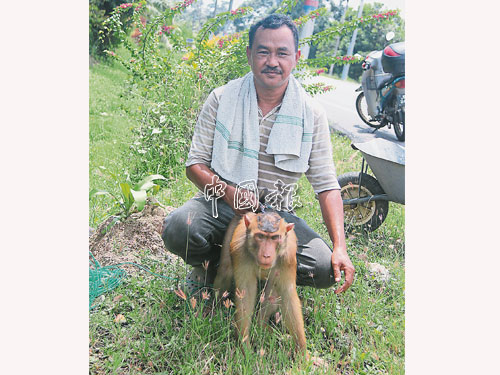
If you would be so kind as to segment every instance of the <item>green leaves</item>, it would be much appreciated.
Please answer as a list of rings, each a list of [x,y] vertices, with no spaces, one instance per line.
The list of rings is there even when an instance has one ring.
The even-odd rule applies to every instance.
[[[120,188],[120,198],[118,198],[109,191],[96,189],[92,189],[89,194],[89,199],[99,195],[107,195],[113,198],[114,202],[120,207],[120,211],[117,214],[117,219],[123,219],[128,217],[132,213],[136,211],[139,212],[144,209],[149,191],[153,195],[159,192],[160,186],[154,183],[155,180],[167,180],[164,176],[157,174],[148,176],[135,185],[132,185],[128,182],[121,182],[118,184]],[[114,220],[111,226],[117,221],[118,220]]]
[[[275,10],[276,13],[287,14],[291,13],[293,8],[295,7],[298,1],[299,0],[283,0],[280,4],[276,11]]]
[[[387,11],[389,12],[378,14],[372,14],[361,18],[357,18],[350,21],[346,21],[341,24],[336,24],[320,32],[316,33],[309,37],[301,39],[299,42],[300,46],[308,43],[315,44],[322,40],[327,40],[337,36],[345,35],[353,32],[357,28],[390,21],[393,17],[397,15],[398,11]]]
[[[214,17],[208,20],[204,25],[198,34],[198,44],[201,44],[208,36],[210,32],[215,32],[217,28],[218,28],[225,24],[229,20],[233,20],[241,17],[253,11],[253,7],[241,7],[234,11],[228,12],[222,12],[218,14]]]
[[[128,213],[134,202],[134,198],[131,192],[130,184],[126,183],[120,183],[119,185],[121,189],[121,193],[123,198],[123,202],[125,210]]]
[[[154,180],[158,180],[159,179],[163,180],[167,180],[164,176],[157,174],[155,175],[151,175],[145,178],[140,182],[134,186],[135,191],[136,190],[148,190],[151,188],[158,186],[153,183]]]

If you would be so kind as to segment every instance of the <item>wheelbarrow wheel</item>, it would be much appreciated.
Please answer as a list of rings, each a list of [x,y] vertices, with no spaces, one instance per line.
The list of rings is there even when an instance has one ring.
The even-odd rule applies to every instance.
[[[384,221],[387,216],[389,208],[388,201],[380,200],[361,203],[344,205],[344,221],[347,231],[356,227],[361,227],[363,230],[372,231],[376,230]],[[341,188],[341,195],[343,200],[366,197],[385,193],[376,179],[368,174],[356,172],[350,172],[337,177]],[[361,187],[359,182],[361,174]]]

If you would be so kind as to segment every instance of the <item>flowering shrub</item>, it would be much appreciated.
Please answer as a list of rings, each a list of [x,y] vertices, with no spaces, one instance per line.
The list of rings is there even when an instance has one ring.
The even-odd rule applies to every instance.
[[[327,92],[333,89],[334,89],[334,87],[321,82],[317,82],[315,83],[307,84],[307,90],[311,95],[315,95]]]
[[[390,20],[390,18],[398,14],[398,11],[389,11],[382,14],[375,14],[369,17],[357,18],[351,21],[347,21],[341,24],[330,27],[307,38],[300,39],[300,46],[309,43],[316,44],[319,40],[326,39],[330,39],[338,35],[351,34],[356,28],[361,27],[365,27],[372,24],[380,22],[386,22]],[[311,15],[311,11],[307,16]]]
[[[120,62],[131,74],[131,84],[143,98],[141,126],[137,131],[137,139],[132,146],[133,159],[139,159],[136,174],[161,174],[165,176],[174,176],[179,172],[183,172],[195,122],[199,109],[211,90],[245,74],[251,70],[247,63],[246,48],[248,41],[248,31],[226,35],[214,35],[225,23],[247,15],[254,10],[249,6],[219,14],[205,23],[192,43],[188,43],[175,23],[175,16],[197,0],[186,0],[175,4],[156,17],[147,16],[144,0],[119,5],[104,26],[119,37],[127,52],[126,56],[115,51],[107,51],[108,55]],[[378,15],[332,27],[310,37],[301,40],[299,44],[315,43],[322,38],[331,38],[375,22],[386,22],[393,14],[389,12],[382,16]],[[337,56],[323,59],[300,59],[296,71],[299,79],[311,76],[308,66],[322,68],[333,62],[339,64],[359,62],[360,58],[351,56]],[[319,8],[294,21],[299,26],[311,19],[325,15],[326,8]],[[313,95],[331,90],[332,86],[317,83],[304,86]],[[286,14],[297,0],[284,0],[277,11]],[[126,11],[134,28],[130,34],[124,26],[123,16]],[[316,71],[316,75],[321,74],[321,69]]]

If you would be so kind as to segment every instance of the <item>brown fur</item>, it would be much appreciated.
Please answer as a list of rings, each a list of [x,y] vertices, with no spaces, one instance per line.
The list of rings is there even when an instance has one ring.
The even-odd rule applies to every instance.
[[[261,322],[267,322],[270,317],[281,306],[284,323],[301,351],[306,352],[306,343],[301,306],[296,289],[296,261],[297,239],[293,228],[294,224],[288,224],[278,214],[266,212],[259,214],[250,213],[240,217],[235,217],[231,222],[226,233],[222,249],[220,264],[214,286],[220,293],[231,290],[233,278],[236,286],[235,304],[236,308],[236,326],[244,344],[248,346],[248,335],[257,296],[258,279],[265,282],[262,306],[258,313]],[[274,233],[268,231],[278,228]]]

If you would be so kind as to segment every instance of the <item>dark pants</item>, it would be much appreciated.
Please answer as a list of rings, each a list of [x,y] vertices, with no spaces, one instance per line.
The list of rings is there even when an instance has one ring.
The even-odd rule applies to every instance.
[[[213,218],[212,213],[212,203],[202,197],[191,199],[182,206],[172,212],[166,217],[163,227],[162,237],[167,249],[180,257],[189,264],[193,266],[201,265],[205,260],[209,260],[211,264],[215,264],[219,261],[221,247],[226,229],[234,214],[231,208],[219,198],[217,202],[218,218]],[[332,250],[317,233],[310,228],[304,220],[288,212],[277,212],[289,223],[295,223],[294,229],[298,239],[297,260],[297,285],[312,286],[318,288],[328,288],[334,284],[334,277],[331,262]]]

